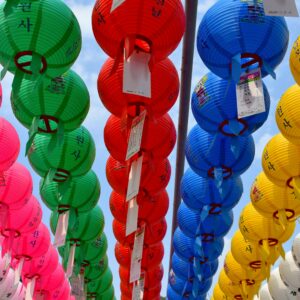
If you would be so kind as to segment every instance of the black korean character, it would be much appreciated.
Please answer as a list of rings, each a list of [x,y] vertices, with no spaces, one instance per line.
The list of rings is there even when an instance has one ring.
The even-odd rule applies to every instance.
[[[81,150],[80,152],[80,150],[76,150],[72,153],[73,157],[74,155],[75,161],[79,159],[80,157]]]
[[[282,108],[280,105],[277,109],[277,113],[280,118],[282,117],[284,113],[283,114]]]
[[[288,128],[292,128],[291,123],[290,125],[290,121],[289,121],[285,118],[284,117],[283,124],[285,129]]]
[[[22,10],[22,12],[28,13],[26,12],[31,12],[31,7],[32,3],[31,3],[22,2],[18,4],[17,8]]]
[[[19,28],[23,28],[27,29],[27,32],[30,32],[31,28],[32,24],[33,25],[30,21],[30,18],[28,17],[24,20],[23,18],[21,21],[18,27]]]

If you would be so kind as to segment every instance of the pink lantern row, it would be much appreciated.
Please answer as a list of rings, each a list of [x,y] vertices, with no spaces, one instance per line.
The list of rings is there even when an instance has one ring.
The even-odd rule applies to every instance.
[[[28,170],[22,165],[16,162],[20,149],[20,143],[18,135],[13,126],[6,120],[0,117],[0,235],[2,238],[2,258],[0,261],[0,274],[3,274],[3,284],[0,277],[0,299],[13,299],[17,292],[17,299],[23,299],[24,288],[18,287],[20,276],[26,289],[26,299],[61,300],[67,300],[72,299],[70,295],[70,285],[61,266],[58,261],[58,254],[56,249],[51,245],[49,231],[45,225],[41,223],[42,215],[42,210],[40,205],[36,198],[32,195],[33,185],[31,176]],[[11,277],[14,276],[13,286],[14,290],[14,294],[6,292],[12,284]],[[10,265],[15,271],[8,271]]]

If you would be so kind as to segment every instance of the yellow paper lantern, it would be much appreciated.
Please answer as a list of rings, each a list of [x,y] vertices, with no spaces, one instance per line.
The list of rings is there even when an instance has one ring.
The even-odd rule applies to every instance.
[[[276,251],[274,247],[270,248],[270,254],[268,258],[264,261],[261,256],[261,251],[260,251],[258,242],[251,241],[245,238],[239,230],[237,230],[234,235],[231,241],[231,253],[235,260],[247,270],[248,269],[260,270],[263,273],[264,277],[269,277],[271,265],[275,263],[279,255],[278,251]]]
[[[262,159],[262,166],[265,173],[268,178],[275,184],[282,186],[288,186],[292,188],[300,186],[300,154],[300,147],[290,142],[281,134],[277,134],[271,139],[265,147],[263,152]]]
[[[287,222],[293,222],[300,214],[300,200],[296,195],[295,190],[286,186],[279,186],[270,181],[263,171],[256,178],[251,188],[250,196],[253,205],[258,212],[264,216],[268,218],[273,218],[275,222],[281,224],[282,226],[286,226]]]
[[[218,300],[233,300],[233,298],[228,296],[225,294],[224,293],[221,289],[218,283],[215,286],[213,293],[213,299]]]
[[[290,69],[293,76],[296,82],[300,85],[300,35],[295,42],[292,48],[290,56]]]
[[[282,247],[282,243],[287,241],[292,235],[294,231],[295,227],[295,222],[289,222],[285,228],[280,225],[275,223],[273,219],[265,217],[258,212],[250,201],[245,207],[242,212],[240,216],[239,223],[239,227],[241,232],[246,239],[253,241],[258,243],[261,253],[263,260],[267,260],[270,255],[270,248],[274,246],[278,252],[284,257],[284,251]]]
[[[300,86],[296,84],[286,90],[278,103],[276,113],[276,119],[277,125],[279,129],[283,136],[291,142],[295,144],[300,145],[300,125],[299,121],[300,117],[300,107],[299,103],[300,93]]]

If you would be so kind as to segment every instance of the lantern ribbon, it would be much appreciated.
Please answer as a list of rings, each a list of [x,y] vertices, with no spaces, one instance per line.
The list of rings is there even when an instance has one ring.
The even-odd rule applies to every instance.
[[[231,139],[231,143],[230,147],[231,151],[236,159],[239,157],[240,153],[240,143],[238,137],[232,137]]]
[[[300,201],[300,178],[298,175],[297,177],[293,177],[292,181],[292,185],[295,193],[295,195]]]
[[[240,122],[236,119],[230,119],[232,120],[228,120],[228,126],[232,134],[235,134],[233,135],[237,136],[239,135],[241,131],[241,127]]]
[[[232,68],[231,73],[232,79],[233,79],[235,83],[239,83],[241,74],[242,74],[241,57],[241,53],[238,53],[238,54],[232,57],[232,61],[231,64]]]
[[[273,67],[272,69],[266,61],[263,61],[262,69],[267,73],[270,74],[273,79],[276,79],[276,72],[275,74]]]
[[[29,138],[26,144],[25,156],[27,156],[29,150],[37,133],[38,133],[39,119],[39,118],[35,116],[33,119],[31,126],[29,130]]]
[[[288,225],[287,216],[285,210],[286,209],[280,209],[278,212],[278,221],[280,225],[283,229],[284,230],[286,230],[286,228]]]
[[[8,70],[9,66],[11,62],[11,58],[6,62],[7,63],[3,65],[3,70],[2,68],[0,77],[1,81],[2,81],[6,74]]]
[[[10,15],[8,14],[12,13],[13,9],[12,11],[13,7],[15,7],[19,4],[20,0],[6,0],[6,2],[3,9],[5,16]]]
[[[57,125],[57,130],[56,134],[52,134],[50,142],[48,146],[48,153],[50,153],[57,147],[63,144],[64,138],[64,126],[62,122],[58,122]]]
[[[214,168],[214,177],[216,184],[216,185],[218,189],[222,186],[223,180],[223,169],[221,168]]]

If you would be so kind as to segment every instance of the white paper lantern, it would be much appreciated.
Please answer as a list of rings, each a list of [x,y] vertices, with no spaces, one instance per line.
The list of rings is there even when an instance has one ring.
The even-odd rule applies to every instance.
[[[299,269],[300,267],[300,234],[298,234],[295,238],[292,246],[292,250],[293,258],[295,262]]]
[[[271,296],[269,291],[268,286],[267,284],[266,284],[262,286],[259,293],[259,300],[273,300]]]
[[[282,260],[279,266],[279,270],[281,278],[284,284],[289,288],[298,291],[299,288],[300,290],[300,270],[296,264],[293,258],[291,251],[290,250],[287,254],[286,252],[285,260]]]

